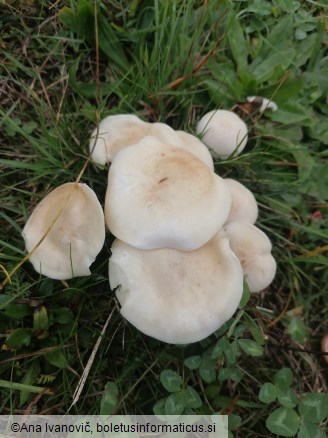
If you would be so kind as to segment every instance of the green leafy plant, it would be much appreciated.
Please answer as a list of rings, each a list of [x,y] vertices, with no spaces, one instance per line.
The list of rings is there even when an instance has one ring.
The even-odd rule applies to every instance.
[[[163,386],[171,394],[154,405],[154,413],[157,415],[172,415],[189,414],[196,413],[192,410],[202,407],[202,401],[197,392],[189,385],[184,385],[183,380],[177,372],[170,370],[163,370],[160,375],[160,380]]]
[[[280,436],[289,437],[297,436],[299,438],[314,437],[323,438],[326,436],[324,432],[320,427],[320,423],[327,419],[328,413],[328,395],[323,393],[314,393],[306,394],[299,399],[294,391],[290,388],[293,378],[293,372],[288,368],[284,368],[275,373],[273,383],[267,382],[261,387],[259,394],[259,399],[264,403],[269,404],[277,401],[281,406],[275,409],[269,416],[266,421],[266,425],[269,431]]]

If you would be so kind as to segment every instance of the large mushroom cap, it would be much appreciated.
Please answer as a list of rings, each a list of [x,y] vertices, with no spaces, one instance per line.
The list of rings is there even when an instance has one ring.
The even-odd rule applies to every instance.
[[[229,238],[231,250],[235,253],[241,264],[245,279],[251,292],[258,292],[269,286],[275,276],[276,268],[276,263],[271,254],[272,245],[265,233],[250,223],[243,221],[228,222],[224,227]]]
[[[231,204],[231,197],[230,192],[224,180],[209,170],[207,166],[191,154],[182,149],[169,146],[152,137],[146,137],[139,144],[121,150],[110,167],[105,205],[105,217],[109,230],[118,238],[129,244],[142,249],[153,249],[167,247],[183,250],[193,250],[205,244],[222,226],[228,216]]]
[[[216,330],[233,315],[241,299],[243,287],[243,275],[239,261],[230,249],[228,238],[217,234],[207,243],[196,251],[184,252],[166,248],[152,251],[139,250],[119,240],[115,240],[112,247],[112,255],[109,262],[109,277],[111,289],[121,286],[116,292],[117,297],[121,305],[121,314],[131,323],[144,333],[162,341],[176,344],[196,342],[208,336]]]
[[[234,152],[238,155],[244,148],[247,142],[248,137],[247,132],[248,132],[247,127],[243,120],[238,115],[231,111],[223,110],[214,110],[207,113],[202,117],[197,126],[197,134],[203,134],[202,140],[211,150],[214,156],[224,158],[228,157]]]
[[[256,222],[258,215],[258,208],[256,200],[254,196],[251,191],[239,182],[233,179],[226,178],[225,181],[228,185],[231,192],[232,198],[232,205],[226,222],[230,222],[239,221],[239,220],[248,222],[252,224]]]
[[[104,244],[105,234],[104,214],[96,195],[86,184],[67,183],[58,187],[42,200],[33,212],[24,228],[23,233],[27,251],[30,252],[46,233],[62,209],[62,213],[55,222],[45,238],[29,259],[37,272],[54,279],[68,279],[73,277],[90,275],[89,267],[94,260]]]

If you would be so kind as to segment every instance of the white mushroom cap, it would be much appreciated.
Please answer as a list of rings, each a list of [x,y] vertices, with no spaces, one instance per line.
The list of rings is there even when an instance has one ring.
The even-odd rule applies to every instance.
[[[214,171],[214,165],[212,157],[208,149],[201,140],[191,134],[181,130],[176,132],[183,143],[181,147],[194,155],[208,166],[211,171]]]
[[[85,184],[68,183],[58,187],[50,193],[41,201],[33,212],[24,228],[23,233],[27,251],[30,252],[38,243],[46,233],[62,209],[64,209],[42,242],[29,258],[36,271],[50,278],[62,280],[80,276],[86,276],[91,274],[89,267],[103,246],[105,237],[105,227],[103,210],[93,190]]]
[[[137,142],[147,134],[147,123],[138,118],[137,116],[128,114],[121,114],[117,115],[112,115],[105,118],[99,123],[98,136],[96,140],[97,128],[92,132],[89,144],[89,149],[94,162],[103,165],[112,161],[117,152],[121,149]]]
[[[183,144],[176,132],[169,126],[163,123],[148,123],[143,121],[135,115],[128,114],[110,115],[102,120],[99,125],[98,136],[96,141],[97,129],[92,132],[89,147],[93,162],[104,165],[109,162],[112,162],[116,154],[122,149],[137,143],[146,136],[152,136],[156,137],[163,142],[170,145],[178,147]]]
[[[203,135],[202,140],[211,150],[213,157],[228,158],[233,152],[237,155],[243,150],[247,142],[248,136],[247,134],[248,130],[246,125],[242,119],[238,115],[233,112],[225,110],[214,110],[207,113],[202,117],[197,126],[197,134]]]
[[[164,123],[158,122],[153,123],[147,123],[147,128],[145,136],[150,136],[155,137],[163,143],[172,146],[179,147],[183,147],[183,142],[180,138],[176,131],[168,125]]]
[[[250,292],[254,293],[259,292],[263,290],[270,285],[273,280],[275,276],[276,270],[276,262],[271,253],[267,253],[260,256],[255,257],[250,265],[244,268],[243,269],[245,279],[249,287]]]
[[[241,298],[243,289],[243,276],[240,264],[230,248],[228,238],[219,234],[215,235],[208,243],[195,251],[185,252],[166,248],[157,250],[147,251],[134,248],[119,240],[115,240],[111,249],[112,253],[109,263],[109,278],[111,289],[121,286],[115,293],[121,305],[121,313],[127,320],[144,333],[162,341],[176,344],[196,342],[208,336],[216,330],[231,317],[237,308]]]
[[[228,222],[224,227],[230,240],[230,246],[232,250],[236,255],[242,266],[244,276],[251,292],[259,292],[268,286],[274,278],[276,270],[276,263],[271,254],[272,245],[269,239],[265,233],[250,223],[242,221]]]
[[[226,222],[240,221],[239,220],[248,222],[252,224],[256,222],[258,215],[258,208],[256,200],[252,192],[239,182],[233,179],[226,178],[225,181],[228,185],[231,192],[232,198],[232,204],[230,212]]]
[[[129,244],[142,249],[153,249],[166,247],[184,250],[193,250],[205,244],[222,227],[228,216],[231,205],[231,194],[224,180],[209,170],[207,166],[193,155],[183,149],[172,147],[162,143],[154,137],[146,137],[139,144],[123,149],[118,153],[109,170],[108,185],[105,203],[105,217],[109,230],[118,238]]]
[[[247,99],[248,102],[252,102],[256,100],[257,99],[261,99],[262,102],[260,108],[259,107],[260,112],[264,112],[267,109],[272,109],[270,110],[275,111],[278,109],[278,105],[273,101],[264,97],[258,96],[248,96]]]

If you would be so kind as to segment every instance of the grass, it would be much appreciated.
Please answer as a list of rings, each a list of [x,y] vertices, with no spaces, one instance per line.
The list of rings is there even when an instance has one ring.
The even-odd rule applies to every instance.
[[[104,247],[93,266],[91,277],[76,278],[64,283],[39,276],[27,261],[17,270],[0,294],[0,324],[1,344],[0,367],[0,413],[21,413],[31,408],[34,413],[62,414],[71,408],[70,413],[150,413],[163,410],[170,395],[174,413],[178,411],[179,392],[170,392],[165,385],[165,372],[170,371],[181,378],[181,386],[196,391],[195,413],[223,412],[231,414],[231,428],[235,436],[269,436],[265,421],[281,402],[265,403],[258,398],[263,383],[273,381],[275,371],[288,367],[294,372],[291,387],[300,401],[305,394],[327,393],[326,364],[320,354],[320,338],[327,333],[328,309],[327,239],[328,187],[327,157],[328,131],[326,96],[328,92],[327,9],[324,2],[264,0],[230,1],[102,1],[97,3],[97,21],[92,2],[74,0],[55,2],[3,2],[1,16],[2,27],[1,100],[1,155],[0,265],[2,282],[26,254],[21,230],[36,204],[53,188],[76,179],[88,158],[88,140],[97,120],[109,114],[133,113],[149,121],[163,121],[175,128],[194,132],[197,118],[214,108],[236,109],[251,129],[249,143],[241,156],[215,163],[216,171],[223,176],[238,179],[254,192],[260,207],[258,226],[271,238],[278,269],[274,282],[266,291],[252,296],[239,315],[207,340],[187,346],[165,345],[140,333],[120,316],[118,305],[108,285],[107,264],[112,237],[108,236]],[[81,179],[96,191],[103,205],[108,173],[90,162]],[[274,113],[268,111],[262,116],[253,108],[245,107],[248,95],[271,96],[280,108]],[[79,400],[72,408],[73,394],[107,319],[111,315],[104,337],[88,372]],[[253,340],[257,347],[249,343],[244,351],[241,340]]]

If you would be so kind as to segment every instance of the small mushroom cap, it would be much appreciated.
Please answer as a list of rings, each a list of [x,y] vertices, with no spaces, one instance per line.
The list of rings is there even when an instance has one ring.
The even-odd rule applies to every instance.
[[[237,308],[241,298],[243,289],[243,275],[239,261],[230,249],[228,239],[220,234],[216,234],[208,243],[195,251],[184,252],[166,248],[149,251],[137,249],[119,240],[115,240],[111,249],[112,253],[109,263],[109,278],[111,289],[121,286],[115,293],[121,305],[121,313],[127,320],[144,333],[164,342],[178,344],[195,342],[205,338],[216,330],[231,317]]]
[[[209,170],[207,166],[193,155],[183,149],[172,147],[162,143],[154,137],[146,137],[139,144],[123,149],[117,155],[110,168],[109,173],[105,204],[105,217],[109,230],[118,238],[129,244],[141,249],[153,249],[166,247],[183,250],[194,250],[205,244],[222,227],[228,216],[231,205],[231,194],[224,180]]]
[[[263,290],[270,285],[273,280],[275,276],[276,270],[276,262],[271,253],[267,253],[269,254],[260,255],[254,258],[252,262],[248,265],[243,267],[244,277],[249,287],[250,292],[254,293],[259,292]]]
[[[105,118],[99,123],[98,136],[96,139],[97,133],[97,128],[92,132],[89,144],[89,148],[93,162],[104,165],[109,162],[112,162],[117,152],[123,148],[137,142],[147,134],[147,123],[138,118],[137,116],[128,114],[121,114],[117,115],[112,115]]]
[[[110,115],[102,120],[99,125],[98,136],[96,141],[97,129],[95,128],[91,135],[89,146],[90,153],[92,154],[92,160],[96,163],[103,165],[107,163],[112,162],[116,154],[123,148],[136,144],[143,138],[147,136],[153,136],[165,143],[174,146],[183,146],[183,142],[171,127],[163,123],[148,123],[143,121],[135,115],[128,114]]]
[[[46,196],[38,205],[30,217],[24,228],[23,233],[27,251],[30,252],[45,234],[65,204],[64,209],[45,238],[29,259],[36,271],[50,278],[62,280],[80,276],[90,275],[89,267],[94,260],[104,244],[105,232],[104,214],[96,195],[91,188],[84,184],[67,183],[58,187]]]
[[[271,254],[272,245],[269,239],[265,233],[250,223],[243,221],[236,221],[225,224],[224,228],[229,238],[231,249],[236,255],[241,264],[245,279],[251,292],[259,292],[268,286],[274,278],[276,270],[276,263]]]
[[[228,158],[233,152],[237,155],[243,150],[247,142],[248,136],[247,134],[248,130],[246,125],[242,119],[238,115],[233,112],[225,110],[214,110],[205,114],[200,120],[197,126],[197,134],[203,135],[202,140],[211,150],[213,157]]]
[[[150,136],[155,137],[163,143],[172,146],[179,147],[183,147],[183,143],[176,131],[168,125],[164,123],[158,122],[153,123],[147,123],[147,128],[145,136]]]
[[[227,223],[241,220],[253,224],[256,222],[258,215],[258,208],[256,200],[254,196],[251,191],[239,182],[233,179],[226,178],[225,181],[228,185],[231,192],[232,198],[232,205],[227,219]]]
[[[208,166],[211,171],[214,171],[214,165],[212,157],[208,149],[201,140],[191,134],[180,130],[176,132],[183,143],[181,147],[194,155]]]
[[[252,102],[258,100],[256,99],[261,99],[262,102],[259,110],[261,111],[259,112],[263,112],[267,109],[272,109],[270,110],[275,111],[278,109],[278,105],[273,101],[264,97],[258,96],[248,96],[247,99],[248,102]]]

